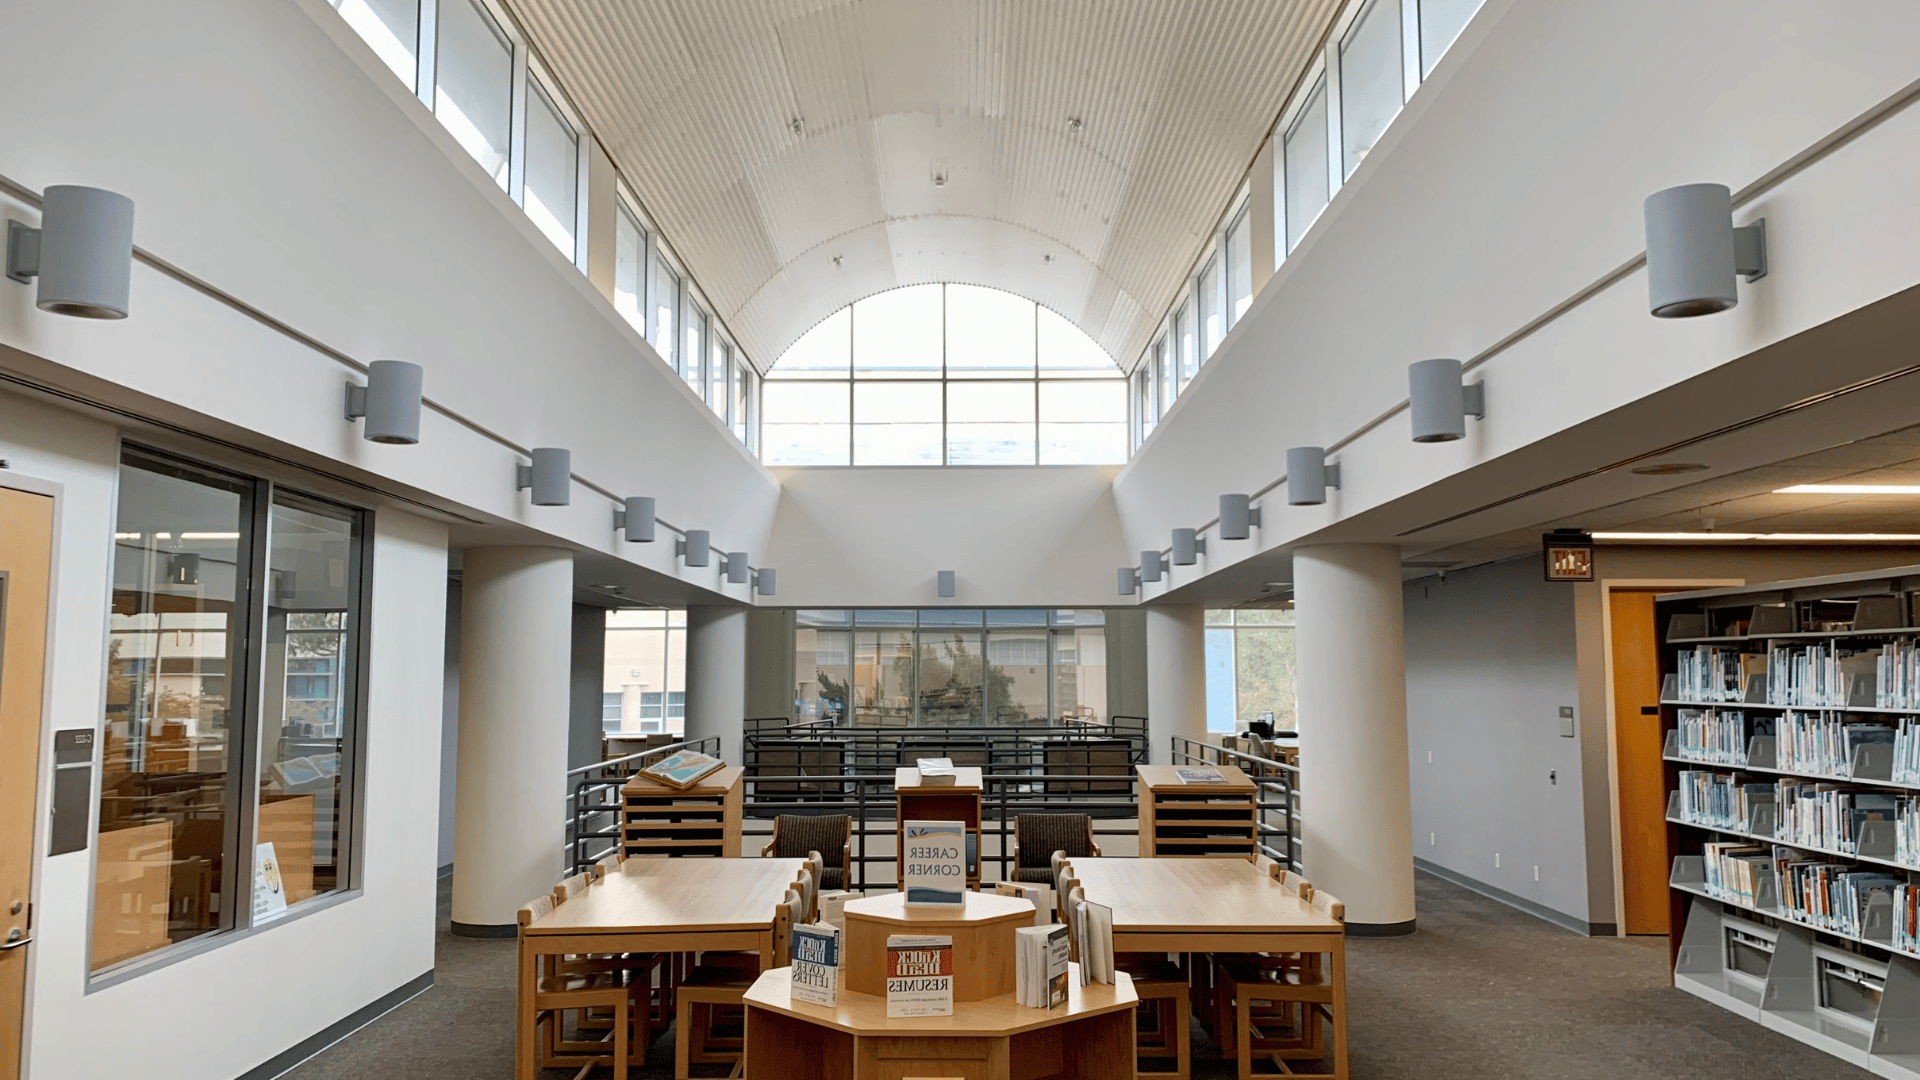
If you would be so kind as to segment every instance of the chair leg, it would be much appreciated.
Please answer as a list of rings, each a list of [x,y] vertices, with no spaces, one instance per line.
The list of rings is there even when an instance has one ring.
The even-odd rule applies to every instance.
[[[629,1063],[629,1024],[631,1017],[629,1010],[632,1000],[630,995],[623,998],[613,1009],[614,1019],[614,1042],[612,1068],[614,1080],[627,1080]]]
[[[675,1080],[689,1080],[690,1068],[692,1013],[692,1002],[684,996],[679,996],[676,1008],[675,1039]]]
[[[1249,988],[1243,987],[1233,994],[1235,1018],[1234,1029],[1238,1080],[1252,1080],[1251,1041],[1251,993]]]

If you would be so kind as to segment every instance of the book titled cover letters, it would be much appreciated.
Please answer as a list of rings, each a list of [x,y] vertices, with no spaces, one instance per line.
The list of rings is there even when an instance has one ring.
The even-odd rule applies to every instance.
[[[967,884],[967,829],[963,822],[909,821],[903,824],[904,859],[902,863],[901,884],[907,905],[963,906]]]
[[[840,929],[830,925],[796,925],[792,930],[791,996],[793,1000],[831,1007],[837,1004],[840,956]]]
[[[951,935],[889,935],[887,941],[887,1017],[902,1017],[951,1015],[953,1011],[953,949]]]

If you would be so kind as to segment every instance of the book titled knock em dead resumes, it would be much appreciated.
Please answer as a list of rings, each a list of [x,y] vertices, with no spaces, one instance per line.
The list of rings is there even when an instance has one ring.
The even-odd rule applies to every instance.
[[[953,944],[951,935],[889,935],[887,941],[886,972],[887,1017],[909,1017],[951,1015],[953,1011]]]

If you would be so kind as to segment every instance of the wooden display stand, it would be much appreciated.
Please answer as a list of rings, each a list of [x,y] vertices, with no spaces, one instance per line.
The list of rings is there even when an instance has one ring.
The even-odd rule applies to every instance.
[[[1199,784],[1182,782],[1175,766],[1139,765],[1140,857],[1194,857],[1227,856],[1251,859],[1257,852],[1256,784],[1234,766],[1183,766],[1217,769],[1227,781],[1220,784]]]
[[[1078,970],[1070,970],[1068,1004],[1052,1009],[1019,1006],[1012,993],[955,1005],[952,1016],[887,1018],[885,997],[843,990],[834,1008],[791,1001],[789,967],[764,972],[745,994],[746,1030],[743,1074],[756,1080],[901,1080],[912,1077],[953,1077],[978,1080],[1131,1080],[1136,1074],[1134,1014],[1139,1000],[1126,973],[1116,973],[1116,984],[1079,985]],[[997,959],[1011,981],[1013,961],[1011,953]],[[956,957],[957,970],[966,962]]]
[[[954,1002],[978,1001],[1014,993],[1015,929],[1034,925],[1034,905],[1022,898],[968,891],[963,908],[906,906],[904,892],[849,901],[845,906],[846,987],[852,991],[885,998],[886,937],[893,934],[950,935],[954,944]]]
[[[741,853],[743,767],[727,765],[689,788],[675,789],[637,774],[622,787],[622,849],[628,857],[647,855],[739,857]]]
[[[900,767],[895,769],[896,809],[897,875],[904,876],[900,864],[905,854],[904,821],[957,821],[965,823],[970,855],[967,884],[969,889],[977,889],[979,885],[981,806],[984,783],[981,769],[977,767],[956,767],[955,784],[922,787],[917,767]]]

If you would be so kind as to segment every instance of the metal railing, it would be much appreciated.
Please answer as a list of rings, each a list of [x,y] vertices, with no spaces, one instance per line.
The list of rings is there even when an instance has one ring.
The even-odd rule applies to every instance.
[[[713,737],[670,744],[571,770],[566,775],[565,863],[573,874],[582,872],[618,848],[620,843],[620,788],[641,768],[682,750],[692,750],[721,757],[721,738]]]
[[[1172,765],[1224,765],[1239,767],[1257,786],[1255,798],[1257,845],[1259,851],[1284,866],[1299,872],[1302,868],[1299,829],[1299,770],[1297,766],[1222,747],[1211,743],[1176,736],[1172,738]]]

